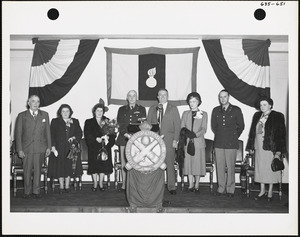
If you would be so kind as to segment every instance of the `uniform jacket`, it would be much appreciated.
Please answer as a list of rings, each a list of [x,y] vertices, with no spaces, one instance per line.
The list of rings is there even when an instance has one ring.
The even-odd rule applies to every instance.
[[[179,141],[179,135],[181,127],[179,126],[181,125],[180,116],[177,107],[168,103],[166,109],[166,110],[163,116],[161,128],[161,132],[164,136],[164,140],[167,146],[172,146],[173,139],[174,140]],[[156,124],[158,123],[157,110],[157,105],[152,105],[149,109],[147,120],[149,124]]]
[[[278,151],[282,153],[286,153],[286,130],[285,125],[284,116],[281,112],[271,111],[265,124],[265,130],[263,144],[263,149],[272,151],[274,153]],[[256,126],[258,122],[261,117],[262,113],[263,112],[259,111],[254,114],[251,126],[248,140],[246,148],[246,150],[254,150],[254,145],[256,133]]]
[[[51,137],[49,120],[49,116],[47,112],[39,110],[37,116],[35,120],[29,110],[19,113],[16,121],[15,132],[15,136],[17,151],[22,151],[25,153],[45,153],[47,149],[51,149]]]
[[[240,108],[236,106],[230,104],[225,112],[222,110],[222,106],[218,106],[214,108],[212,112],[211,123],[212,130],[215,134],[214,143],[214,148],[235,149],[239,149],[238,139],[244,129],[244,121],[242,112]]]
[[[117,117],[117,121],[120,127],[119,128],[119,134],[116,143],[118,145],[125,146],[126,144],[126,139],[124,136],[125,133],[129,133],[127,128],[129,124],[139,123],[141,122],[137,120],[141,118],[146,118],[146,112],[145,107],[136,104],[134,108],[130,110],[130,106],[128,105],[123,106],[119,108]]]

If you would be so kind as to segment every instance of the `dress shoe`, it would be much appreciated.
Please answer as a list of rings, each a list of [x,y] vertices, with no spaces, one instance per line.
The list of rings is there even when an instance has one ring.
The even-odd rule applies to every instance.
[[[169,191],[171,195],[176,195],[176,190],[171,190]]]
[[[188,192],[194,192],[195,191],[194,187],[192,188],[188,188]]]
[[[261,200],[267,196],[267,193],[264,193],[264,194],[260,196],[258,195],[254,197],[254,200],[259,201],[257,200]]]
[[[93,187],[90,189],[94,192],[98,191],[96,190],[98,189]]]
[[[39,198],[37,199],[42,198],[42,195],[40,194],[33,194],[34,199],[35,198]]]
[[[105,191],[105,188],[104,187],[100,187],[99,185],[99,190],[101,191]]]
[[[216,192],[215,191],[214,196],[222,196],[223,194],[224,193]]]
[[[234,194],[232,193],[227,193],[227,196],[231,198],[235,197],[234,196]]]
[[[28,199],[32,196],[29,194],[24,194],[23,197],[23,199]]]
[[[273,200],[273,197],[267,197],[267,201],[270,202],[274,201]]]

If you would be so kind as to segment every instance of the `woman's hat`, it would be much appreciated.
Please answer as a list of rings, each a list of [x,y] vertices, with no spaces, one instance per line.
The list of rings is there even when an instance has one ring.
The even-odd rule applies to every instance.
[[[99,104],[103,105],[105,113],[106,112],[110,109],[109,108],[105,106],[104,100],[101,98],[99,100]]]

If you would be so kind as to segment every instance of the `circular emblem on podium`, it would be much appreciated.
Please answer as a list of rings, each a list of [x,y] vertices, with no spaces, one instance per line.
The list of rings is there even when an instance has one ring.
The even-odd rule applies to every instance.
[[[125,153],[126,151],[126,157],[128,161],[125,168],[129,169],[133,168],[138,171],[145,173],[149,173],[154,171],[159,168],[163,169],[167,168],[164,162],[166,155],[166,147],[164,142],[162,138],[158,134],[148,130],[143,130],[138,132],[131,136],[127,143]]]

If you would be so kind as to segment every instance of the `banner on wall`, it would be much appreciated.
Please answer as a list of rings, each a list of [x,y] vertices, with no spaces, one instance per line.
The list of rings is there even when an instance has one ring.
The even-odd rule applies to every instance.
[[[128,91],[135,90],[138,94],[139,104],[148,107],[157,102],[157,93],[160,88],[166,88],[169,93],[169,100],[175,105],[186,105],[186,95],[192,91],[196,91],[196,86],[197,66],[198,54],[200,47],[188,48],[160,48],[152,47],[137,49],[111,48],[105,47],[107,59],[107,90],[108,104],[112,104],[123,105],[127,104],[126,98]]]
[[[98,43],[98,40],[41,40],[33,39],[33,43],[35,44],[30,74],[29,89],[29,95],[38,95],[40,99],[40,107],[47,106],[59,100],[67,94],[76,83],[82,74],[90,60]]]
[[[241,102],[252,107],[258,107],[257,102],[261,96],[270,96],[270,62],[268,49],[271,43],[270,40],[235,39],[232,40],[228,39],[218,40],[203,40],[203,44],[212,67],[219,81],[232,96]]]

